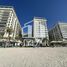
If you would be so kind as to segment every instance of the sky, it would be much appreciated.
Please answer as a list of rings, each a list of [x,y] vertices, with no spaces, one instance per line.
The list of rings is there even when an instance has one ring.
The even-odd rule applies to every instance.
[[[52,27],[54,27],[52,26],[58,22],[58,21],[65,22],[67,23],[67,0],[0,0],[0,5],[14,6],[14,8],[15,10],[21,25],[22,25],[23,28],[24,23],[25,23],[31,20],[36,16],[37,17],[43,17],[43,18],[47,19],[48,30],[49,29]]]

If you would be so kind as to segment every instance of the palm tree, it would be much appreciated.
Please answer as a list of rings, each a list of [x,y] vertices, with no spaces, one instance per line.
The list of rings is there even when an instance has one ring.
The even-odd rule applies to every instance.
[[[18,40],[22,40],[22,35],[20,31],[19,34],[17,34],[15,38]]]
[[[15,38],[17,41],[21,41],[22,43],[22,35],[21,31],[19,31],[19,35],[18,33]],[[21,45],[21,44],[20,43],[20,45]]]
[[[4,32],[3,31],[0,35],[0,39],[3,39]]]
[[[46,36],[42,41],[43,43],[46,42],[45,45],[46,46],[50,46],[48,44],[49,40]]]
[[[0,39],[2,39],[2,35],[0,33]]]
[[[3,37],[4,39],[3,35],[4,37],[4,32],[2,32],[1,31],[0,36],[1,41],[0,46],[4,46],[5,45],[4,42]]]
[[[8,33],[9,45],[10,43],[10,39],[11,39],[10,35],[13,31],[11,27],[9,27],[11,28],[7,27],[6,32]]]
[[[20,40],[22,40],[22,34],[20,30],[19,35]]]

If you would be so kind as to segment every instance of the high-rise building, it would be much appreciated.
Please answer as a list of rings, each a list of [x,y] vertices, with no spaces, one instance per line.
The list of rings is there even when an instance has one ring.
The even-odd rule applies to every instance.
[[[21,32],[21,26],[18,19],[14,9],[12,6],[0,6],[0,35],[3,35],[4,38],[7,38],[8,36],[7,28],[11,28],[13,32],[10,34],[10,36],[13,40],[14,39],[18,36],[19,36],[19,35]]]
[[[44,18],[36,17],[33,19],[33,37],[38,38],[47,38],[48,40],[48,33],[46,21],[48,21]]]
[[[49,32],[49,37],[50,41],[53,41],[55,43],[64,43],[62,44],[66,43],[67,39],[67,23],[62,22],[58,22]]]
[[[47,20],[45,18],[41,18],[41,17],[34,17],[34,19],[32,21],[30,21],[24,24],[23,30],[26,32],[26,34],[24,34],[27,37],[27,41],[29,37],[32,38],[33,40],[35,40],[36,43],[38,44],[38,43],[41,43],[43,46],[46,46],[48,44],[48,41],[47,40],[49,40],[49,37],[48,37],[48,29],[47,29],[47,25],[46,22]],[[44,42],[44,44],[42,44],[42,42]],[[32,36],[29,36],[29,34]],[[25,30],[25,29],[27,29]],[[28,35],[28,36],[27,36]],[[26,40],[26,39],[25,39]]]
[[[26,25],[28,26],[24,26],[22,30],[23,31],[22,35],[23,33],[23,37],[27,37],[28,38],[32,37],[32,25]]]

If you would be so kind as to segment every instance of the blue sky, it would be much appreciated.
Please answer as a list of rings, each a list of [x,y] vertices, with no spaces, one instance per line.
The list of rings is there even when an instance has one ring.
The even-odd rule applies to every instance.
[[[67,0],[0,0],[0,5],[5,5],[14,6],[16,12],[20,22],[23,27],[23,24],[33,19],[34,16],[39,17],[43,17],[47,19],[48,21],[47,20],[48,28],[50,28],[56,23],[58,22],[56,21],[62,21],[67,22]]]

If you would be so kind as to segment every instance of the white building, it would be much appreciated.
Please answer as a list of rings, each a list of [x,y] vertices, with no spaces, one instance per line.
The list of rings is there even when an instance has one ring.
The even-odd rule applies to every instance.
[[[4,34],[3,35],[4,38],[8,38],[7,28],[11,28],[13,31],[10,35],[10,36],[14,41],[18,35],[19,37],[19,35],[21,32],[21,26],[15,12],[14,8],[11,6],[0,6],[0,35]]]
[[[38,38],[46,38],[47,37],[48,39],[48,32],[46,22],[48,21],[46,19],[38,17],[35,17],[33,21],[34,26],[33,27],[33,37]]]
[[[24,37],[28,37],[28,38],[32,37],[32,25],[26,25],[28,26],[24,26],[22,31],[23,31],[22,35],[23,34],[22,36]]]
[[[48,33],[48,31],[46,21],[48,21],[44,18],[38,17],[34,17],[34,19],[33,20],[28,22],[24,24],[23,31],[25,27],[29,27],[27,26],[30,25],[31,27],[32,28],[27,28],[28,30],[29,33],[25,34],[26,35],[28,34],[29,36],[30,32],[32,36],[30,38],[34,39],[37,44],[40,43],[44,42],[45,43],[41,45],[46,46],[47,43],[48,45],[47,40],[49,40]],[[29,38],[28,37],[28,36],[25,37]]]

